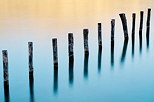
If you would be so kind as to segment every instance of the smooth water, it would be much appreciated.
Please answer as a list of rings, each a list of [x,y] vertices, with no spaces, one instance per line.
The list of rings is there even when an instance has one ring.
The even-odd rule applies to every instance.
[[[154,53],[154,32],[153,28],[154,24],[153,18],[154,0],[0,0],[0,50],[8,49],[9,65],[9,93],[7,90],[7,94],[4,94],[3,77],[3,71],[2,54],[0,54],[0,102],[4,102],[8,100],[11,102],[82,102],[154,102],[154,69],[153,65]],[[28,42],[30,41],[34,42],[34,80],[29,80],[28,57]],[[58,55],[59,67],[58,72],[54,72],[53,63],[53,58],[52,45],[51,41],[53,37],[57,37],[58,41]],[[119,14],[125,12],[128,21],[129,37],[128,45],[124,46],[124,39],[122,26]],[[69,63],[68,52],[68,32],[74,32],[74,64]],[[89,57],[84,56],[83,35],[83,28],[89,28]],[[147,9],[152,8],[151,17],[151,24],[149,44],[149,48],[147,48],[146,39],[146,31]],[[132,53],[131,28],[132,28],[132,13],[136,12],[136,24],[135,41],[134,56]],[[140,49],[139,38],[139,31],[140,11],[144,10],[144,23],[143,30],[142,49]],[[110,40],[111,32],[111,19],[116,19],[114,54],[111,53],[111,44]],[[102,35],[103,41],[102,54],[98,49],[98,40],[97,23],[102,22]],[[74,70],[70,70],[72,66]]]

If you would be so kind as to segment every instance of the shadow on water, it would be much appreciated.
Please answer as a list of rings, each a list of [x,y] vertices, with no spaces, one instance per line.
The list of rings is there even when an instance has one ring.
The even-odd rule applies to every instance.
[[[99,46],[98,53],[98,71],[100,74],[101,70],[101,66],[102,54],[102,46]]]
[[[57,94],[58,92],[58,66],[54,66],[54,79],[53,88],[54,94]]]
[[[111,41],[111,67],[114,67],[114,41]]]
[[[30,102],[35,102],[34,97],[34,79],[33,74],[31,75],[29,75],[29,82],[30,94]]]
[[[73,85],[74,79],[74,71],[73,73],[74,67],[74,57],[75,56],[69,58],[69,84],[72,85]]]
[[[88,77],[88,66],[89,54],[85,54],[84,59],[84,78],[87,79]]]
[[[123,49],[121,57],[121,64],[123,64],[125,60],[126,56],[127,49],[128,43],[128,39],[125,39],[124,42]]]
[[[5,98],[5,102],[10,102],[9,91],[9,84],[5,83],[4,83],[4,92]]]

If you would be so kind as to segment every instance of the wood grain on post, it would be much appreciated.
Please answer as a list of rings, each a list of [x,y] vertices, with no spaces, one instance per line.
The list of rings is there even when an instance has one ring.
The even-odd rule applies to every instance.
[[[73,33],[69,33],[68,36],[68,48],[69,58],[73,60],[74,59],[74,55],[73,48],[74,44]]]
[[[9,85],[9,79],[8,66],[8,54],[7,50],[3,50],[2,52],[3,56],[3,75],[4,81],[4,85]]]
[[[54,68],[58,68],[58,53],[57,42],[57,38],[53,38],[52,40],[53,48],[53,56]]]
[[[33,42],[28,42],[29,54],[29,75],[33,75]]]
[[[99,47],[102,47],[102,27],[101,23],[98,23],[98,43]]]
[[[119,14],[120,17],[122,22],[124,34],[124,38],[127,39],[128,39],[128,34],[127,21],[126,17],[124,13]]]
[[[115,19],[112,19],[111,22],[111,41],[114,41],[114,37],[115,27]]]
[[[85,54],[89,54],[88,39],[88,33],[89,33],[88,29],[84,29],[83,31],[84,43],[84,50]]]

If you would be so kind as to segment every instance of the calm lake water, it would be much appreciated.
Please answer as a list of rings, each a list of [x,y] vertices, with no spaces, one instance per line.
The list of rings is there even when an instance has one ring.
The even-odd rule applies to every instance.
[[[154,32],[153,28],[154,24],[154,1],[152,0],[0,0],[0,50],[8,49],[9,65],[9,92],[4,95],[3,76],[3,65],[2,54],[0,54],[0,102],[68,102],[154,102],[154,69],[153,65],[154,55]],[[28,41],[32,41],[34,45],[34,81],[29,80],[28,53]],[[58,38],[58,54],[59,68],[58,72],[54,72],[53,63],[52,38],[54,37]],[[128,24],[129,38],[128,45],[124,47],[124,39],[122,26],[119,13],[125,13],[127,18]],[[69,63],[68,52],[68,33],[70,32],[74,33],[74,64]],[[89,57],[84,57],[83,34],[83,28],[89,28]],[[149,47],[147,47],[146,40],[146,30],[147,12],[148,8],[152,8],[151,17],[151,25],[150,32]],[[132,54],[132,41],[131,37],[132,19],[132,13],[136,13],[136,24],[135,37],[134,54]],[[111,19],[116,19],[115,30],[115,34],[114,55],[111,55],[111,43],[110,39],[111,35]],[[103,42],[102,53],[99,53],[98,48],[98,38],[97,23],[102,23],[102,36]],[[139,33],[140,11],[144,11],[142,49],[140,45],[139,40]],[[72,71],[70,67],[74,67]]]

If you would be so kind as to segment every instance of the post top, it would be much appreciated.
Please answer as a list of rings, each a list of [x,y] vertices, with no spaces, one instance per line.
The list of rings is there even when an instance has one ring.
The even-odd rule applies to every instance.
[[[83,29],[83,33],[86,34],[90,31],[87,29]]]
[[[68,35],[73,35],[73,33],[68,33]]]
[[[112,22],[115,22],[115,19],[111,19]]]
[[[57,38],[52,38],[52,40],[57,40]]]
[[[2,50],[3,53],[7,53],[7,50]]]
[[[28,44],[32,44],[34,42],[28,42]]]
[[[120,16],[125,15],[125,13],[121,13],[119,14]]]

